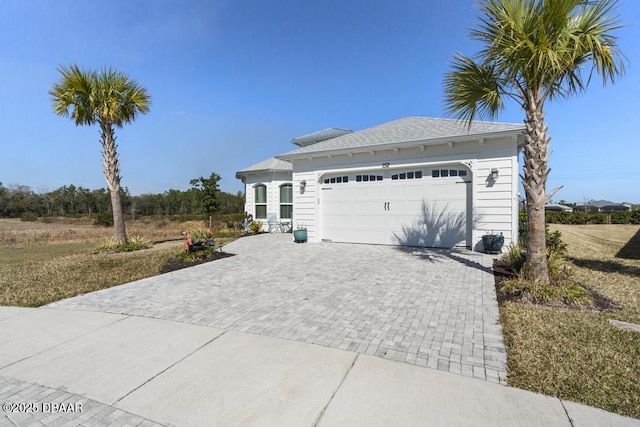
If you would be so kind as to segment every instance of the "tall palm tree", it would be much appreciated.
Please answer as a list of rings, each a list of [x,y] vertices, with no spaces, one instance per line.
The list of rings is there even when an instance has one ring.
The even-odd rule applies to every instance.
[[[604,84],[612,82],[624,72],[624,57],[617,47],[617,38],[612,33],[621,27],[615,12],[617,0],[486,0],[481,6],[482,15],[479,26],[471,31],[471,37],[484,46],[473,59],[458,53],[453,57],[452,70],[444,76],[445,101],[448,112],[470,124],[476,117],[493,118],[503,109],[505,98],[512,98],[521,105],[525,113],[524,163],[522,181],[526,196],[528,223],[527,259],[529,279],[549,284],[545,237],[545,204],[557,190],[546,194],[546,183],[550,170],[548,166],[550,137],[547,132],[544,109],[546,102],[569,97],[585,90],[593,74],[600,76]]]
[[[150,110],[151,99],[146,89],[126,75],[111,68],[105,68],[100,71],[82,70],[77,65],[63,66],[58,69],[62,77],[49,92],[52,98],[54,112],[61,117],[70,117],[77,126],[98,124],[100,128],[103,160],[103,169],[110,192],[114,225],[115,237],[122,242],[127,242],[124,218],[120,197],[120,173],[114,128],[133,122],[138,114],[145,114]]]

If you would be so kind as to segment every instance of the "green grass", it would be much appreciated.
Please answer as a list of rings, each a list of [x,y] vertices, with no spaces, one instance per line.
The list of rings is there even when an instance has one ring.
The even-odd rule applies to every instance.
[[[613,319],[640,324],[640,260],[617,257],[623,247],[629,248],[640,227],[625,225],[589,225],[585,226],[555,225],[551,228],[561,231],[564,241],[568,243],[568,255],[573,274],[572,278],[612,300],[620,306],[619,310],[604,312],[586,309],[579,310],[506,302],[500,306],[501,318],[508,355],[509,385],[583,403],[628,416],[640,418],[640,334],[616,329],[609,325],[608,320]]]
[[[162,266],[181,249],[180,244],[176,244],[132,252],[108,254],[107,253],[93,254],[89,252],[77,253],[79,249],[75,249],[73,254],[62,254],[61,252],[69,247],[52,244],[38,249],[33,253],[16,250],[20,253],[11,255],[12,261],[0,264],[0,305],[10,305],[35,307],[66,298],[118,285],[158,274]],[[7,248],[3,248],[0,253],[10,252]],[[29,254],[20,260],[19,255]]]

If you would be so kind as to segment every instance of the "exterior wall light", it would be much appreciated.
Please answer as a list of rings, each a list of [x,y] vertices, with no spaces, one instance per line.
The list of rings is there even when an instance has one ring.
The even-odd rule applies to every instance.
[[[300,189],[303,190],[305,189],[306,185],[306,180],[302,180],[301,182],[300,180]]]
[[[491,171],[491,177],[494,181],[497,180],[499,173],[497,168],[492,168]]]

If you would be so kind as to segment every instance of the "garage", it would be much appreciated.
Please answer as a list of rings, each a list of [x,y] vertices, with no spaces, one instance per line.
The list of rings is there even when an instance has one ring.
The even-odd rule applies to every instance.
[[[292,139],[297,148],[240,171],[236,175],[245,183],[247,213],[264,213],[281,221],[292,221],[294,228],[306,229],[309,242],[337,242],[449,248],[466,247],[482,252],[482,236],[487,233],[503,233],[506,246],[518,241],[519,166],[518,155],[522,147],[524,128],[522,124],[475,121],[471,124],[451,119],[420,117],[407,117],[353,132],[343,128],[328,128]],[[253,196],[257,188],[266,188],[266,202]],[[282,199],[282,188],[291,188],[292,199]]]
[[[455,164],[435,167],[413,167],[401,169],[380,169],[368,171],[342,172],[324,175],[320,179],[319,187],[320,227],[320,240],[327,242],[364,243],[427,247],[443,247],[470,246],[471,230],[469,217],[471,198],[471,172],[464,166]]]

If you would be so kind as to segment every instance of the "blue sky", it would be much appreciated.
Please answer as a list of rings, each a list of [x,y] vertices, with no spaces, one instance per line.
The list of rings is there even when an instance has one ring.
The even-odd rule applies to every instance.
[[[75,126],[72,121],[53,115],[48,90],[59,77],[56,67],[75,63],[84,68],[115,67],[148,88],[154,101],[150,112],[117,132],[123,182],[132,194],[159,193],[171,188],[187,190],[190,179],[216,172],[222,176],[221,189],[234,193],[243,189],[234,172],[269,157],[292,150],[291,138],[332,126],[358,130],[407,116],[445,117],[441,82],[456,50],[472,56],[478,46],[468,38],[468,31],[477,21],[477,0],[424,1],[338,0],[308,1],[272,0],[111,0],[107,2],[12,0],[3,0],[0,9],[0,181],[4,185],[23,184],[40,193],[71,184],[92,189],[107,187],[102,172],[98,128]],[[601,81],[593,81],[586,94],[547,106],[547,118],[552,139],[551,174],[547,189],[565,185],[554,199],[578,202],[588,198],[640,203],[640,148],[636,126],[640,118],[640,1],[622,0],[619,6],[620,18],[627,26],[618,32],[621,47],[628,60],[626,75],[613,86],[602,87]],[[499,121],[521,123],[524,117],[518,105],[510,105]]]

